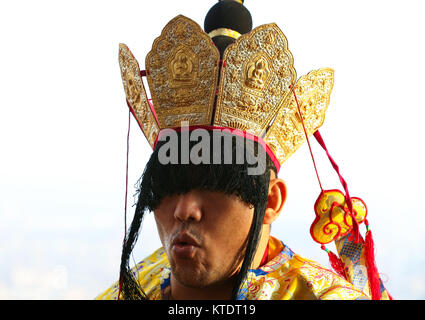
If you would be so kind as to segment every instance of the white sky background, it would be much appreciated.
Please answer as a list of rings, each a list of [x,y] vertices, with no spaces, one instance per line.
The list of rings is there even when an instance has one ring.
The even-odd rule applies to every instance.
[[[143,69],[146,54],[166,23],[178,14],[186,15],[203,26],[204,15],[216,1],[163,1],[1,1],[0,7],[0,299],[91,299],[117,280],[124,227],[125,161],[128,112],[118,66],[118,43],[127,43]],[[369,207],[369,220],[375,239],[377,264],[391,294],[397,299],[425,299],[425,222],[423,204],[424,159],[423,146],[425,47],[423,40],[425,1],[317,1],[247,0],[245,4],[252,14],[254,26],[275,21],[288,38],[298,76],[321,67],[332,67],[335,71],[335,84],[325,122],[320,130],[331,154],[337,162],[353,196],[361,197]],[[289,193],[287,203],[272,232],[296,252],[328,266],[327,256],[310,237],[309,228],[314,218],[313,205],[320,191],[307,147],[305,145],[283,165],[280,175],[287,183]],[[150,154],[150,149],[136,122],[132,118],[130,144],[128,225],[132,220],[134,186]],[[151,215],[146,220],[133,258],[138,261],[160,245]],[[342,188],[324,152],[312,141],[324,188]]]

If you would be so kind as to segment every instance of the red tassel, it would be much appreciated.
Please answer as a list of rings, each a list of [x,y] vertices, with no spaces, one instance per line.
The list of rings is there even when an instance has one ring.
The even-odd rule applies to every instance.
[[[372,300],[380,300],[381,298],[380,281],[378,272],[375,261],[374,247],[374,243],[371,231],[370,232],[368,222],[369,221],[365,220],[365,224],[367,229],[366,233],[365,242],[365,257],[368,276],[369,282],[370,291],[372,296]]]
[[[344,262],[337,256],[331,251],[324,247],[326,246],[322,245],[321,248],[328,253],[329,260],[330,264],[336,273],[340,275],[342,277],[347,280],[345,269],[346,271],[346,268]]]

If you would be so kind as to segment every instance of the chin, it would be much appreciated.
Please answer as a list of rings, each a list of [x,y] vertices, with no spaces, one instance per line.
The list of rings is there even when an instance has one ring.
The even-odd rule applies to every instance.
[[[199,269],[179,266],[180,267],[173,267],[172,265],[171,271],[174,278],[182,285],[186,287],[195,288],[204,288],[215,284],[220,281],[215,277],[212,276],[214,273],[206,271],[200,271]]]

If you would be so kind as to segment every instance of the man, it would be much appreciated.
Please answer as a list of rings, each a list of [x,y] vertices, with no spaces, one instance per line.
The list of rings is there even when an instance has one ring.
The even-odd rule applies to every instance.
[[[280,241],[270,236],[270,225],[279,215],[286,199],[286,184],[277,177],[273,163],[267,158],[267,170],[261,175],[248,175],[248,160],[241,164],[161,164],[159,154],[165,142],[157,145],[146,167],[141,183],[135,218],[131,227],[126,246],[130,248],[134,243],[139,225],[146,211],[153,210],[159,234],[163,247],[129,271],[128,266],[129,249],[123,248],[127,258],[122,289],[123,298],[174,299],[223,299],[240,298],[293,299],[360,298],[365,295],[351,284],[322,267],[295,254]],[[242,274],[244,259],[249,250],[251,254],[247,284],[243,284]],[[119,290],[118,283],[98,298],[116,298]],[[233,142],[233,160],[239,151],[237,139],[245,140],[241,137],[234,137]],[[258,232],[258,244],[249,244],[251,234]],[[320,275],[321,281],[312,281]],[[192,141],[191,150],[196,145]],[[182,139],[180,134],[179,145]]]
[[[322,124],[333,83],[333,71],[327,68],[314,71],[296,81],[295,71],[285,36],[275,24],[260,26],[251,32],[250,16],[241,1],[221,1],[212,8],[205,19],[205,29],[214,42],[190,19],[180,15],[169,22],[146,58],[146,72],[140,72],[137,62],[125,45],[120,45],[120,65],[128,104],[153,149],[141,180],[135,215],[123,246],[119,281],[97,298],[104,299],[349,299],[388,298],[386,291],[370,279],[376,278],[377,273],[370,265],[365,243],[359,240],[357,224],[365,221],[366,213],[361,199],[349,198],[348,192],[338,200],[339,193],[323,191],[317,202],[321,209],[311,229],[313,238],[322,245],[336,240],[342,260],[330,255],[339,275],[294,253],[282,242],[270,235],[271,225],[280,214],[286,198],[286,185],[277,175],[281,164]],[[129,261],[144,215],[153,211],[162,247],[131,269]],[[181,55],[191,67],[185,70],[185,82],[176,72]],[[152,95],[153,107],[147,99],[141,77],[147,76]],[[366,258],[369,278],[361,271]],[[358,252],[359,259],[352,261]]]

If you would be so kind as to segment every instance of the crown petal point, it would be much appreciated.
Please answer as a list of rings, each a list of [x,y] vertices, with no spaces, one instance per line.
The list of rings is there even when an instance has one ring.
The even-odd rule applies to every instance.
[[[120,45],[120,49],[119,62],[122,80],[126,97],[129,107],[146,137],[152,147],[159,132],[159,128],[152,110],[150,107],[143,82],[140,73],[140,69],[138,63],[126,45]]]

